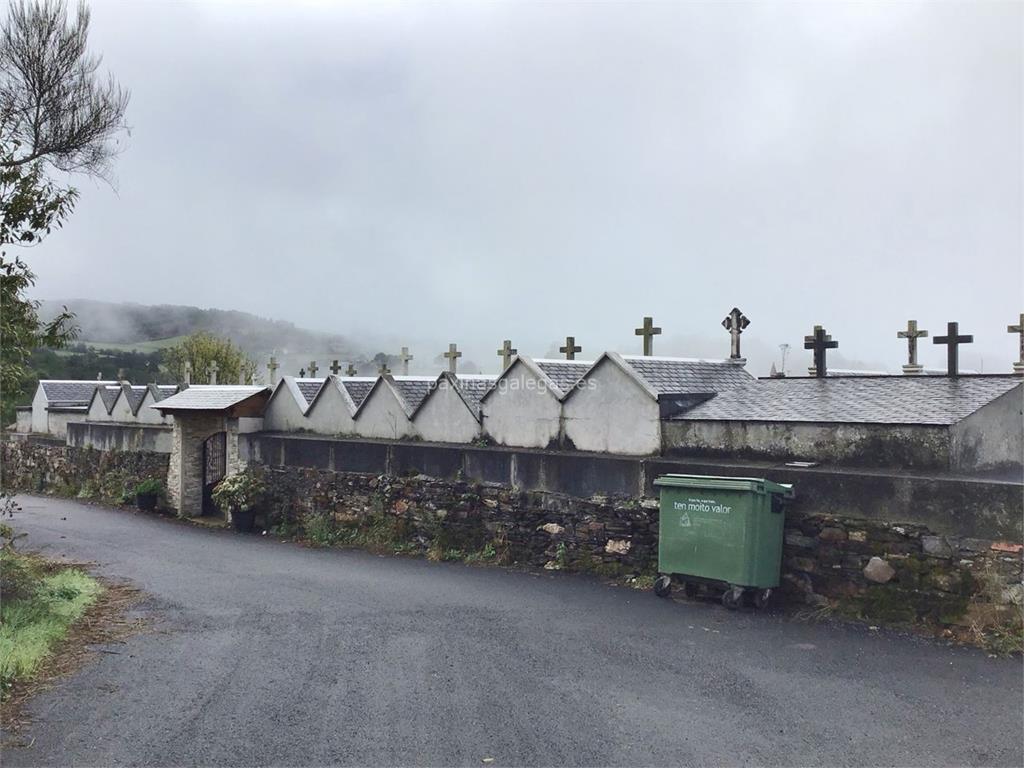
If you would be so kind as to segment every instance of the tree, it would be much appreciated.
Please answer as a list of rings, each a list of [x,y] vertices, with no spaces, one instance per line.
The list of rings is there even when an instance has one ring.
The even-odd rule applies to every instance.
[[[255,380],[256,372],[256,363],[230,341],[204,332],[198,332],[189,336],[179,344],[164,351],[164,364],[174,379],[179,382],[185,382],[186,361],[191,367],[191,383],[198,384],[210,383],[208,371],[211,361],[217,363],[217,381],[222,384],[237,383],[241,374],[245,381]]]
[[[79,3],[74,20],[69,20],[66,0],[43,0],[39,2],[18,1],[12,4],[0,35],[0,128],[7,153],[0,164],[10,167],[38,162],[47,163],[60,171],[82,172],[109,180],[110,162],[116,154],[115,140],[124,127],[129,95],[111,76],[102,81],[98,73],[101,57],[89,53],[87,49],[90,13],[84,3]]]
[[[73,316],[65,310],[44,324],[38,316],[39,303],[27,297],[36,276],[21,257],[7,258],[8,246],[33,246],[65,223],[77,199],[76,189],[58,184],[45,173],[47,168],[63,172],[79,172],[109,180],[110,162],[116,154],[115,138],[125,126],[124,118],[129,96],[110,77],[101,83],[98,73],[100,58],[87,52],[89,10],[79,4],[75,20],[69,20],[65,0],[45,0],[31,3],[20,0],[10,6],[0,32],[0,397],[6,407],[19,392],[28,374],[25,363],[32,349],[41,346],[59,347],[74,337]]]
[[[65,310],[44,324],[38,316],[39,302],[28,299],[25,293],[34,285],[35,275],[20,257],[8,261],[5,250],[0,250],[0,394],[4,394],[4,418],[9,419],[11,406],[9,394],[19,392],[28,374],[26,362],[32,350],[39,346],[60,347],[75,336],[75,330],[71,325],[72,316]],[[0,226],[0,249],[13,244],[30,245],[38,242],[53,229],[61,226],[72,208],[75,198],[74,190],[62,190],[43,179],[39,165],[27,166],[0,166],[0,205],[3,211]]]

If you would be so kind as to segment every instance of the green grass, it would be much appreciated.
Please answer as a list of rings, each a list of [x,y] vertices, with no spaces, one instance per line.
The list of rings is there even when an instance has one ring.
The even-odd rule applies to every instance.
[[[81,340],[76,342],[97,350],[107,350],[143,352],[153,352],[177,345],[188,336],[181,335],[173,337],[162,339],[123,343]]]
[[[49,573],[31,559],[8,551],[3,554],[3,568],[23,568],[32,584],[20,597],[5,596],[0,609],[0,685],[4,694],[14,681],[31,677],[50,653],[56,643],[66,635],[69,628],[99,596],[104,589],[97,580],[79,570],[67,569]]]

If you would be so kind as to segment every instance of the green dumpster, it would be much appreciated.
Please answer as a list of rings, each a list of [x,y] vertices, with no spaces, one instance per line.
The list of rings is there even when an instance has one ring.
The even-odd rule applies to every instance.
[[[696,595],[701,586],[725,587],[722,602],[729,608],[737,607],[749,591],[757,608],[764,607],[779,583],[784,521],[783,502],[793,497],[792,486],[775,483],[764,479],[674,474],[658,477],[653,484],[660,489],[659,555],[659,578],[655,583],[655,591],[660,597],[669,594],[673,576],[682,581],[688,595]]]

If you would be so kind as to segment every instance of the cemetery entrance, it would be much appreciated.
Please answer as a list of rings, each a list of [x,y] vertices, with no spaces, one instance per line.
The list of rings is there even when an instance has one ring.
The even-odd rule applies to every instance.
[[[217,432],[203,441],[203,482],[202,515],[216,515],[221,514],[213,501],[212,494],[213,490],[226,473],[226,432]]]

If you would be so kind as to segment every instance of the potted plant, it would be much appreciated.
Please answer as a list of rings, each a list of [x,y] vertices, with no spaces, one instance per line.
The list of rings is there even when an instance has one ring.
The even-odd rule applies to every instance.
[[[265,491],[265,487],[259,477],[249,471],[238,474],[227,476],[215,487],[212,493],[213,500],[238,531],[246,532],[251,531],[254,525],[256,507]]]
[[[164,491],[163,485],[161,481],[153,478],[149,478],[139,483],[135,488],[134,492],[136,505],[139,510],[146,511],[154,511],[158,502]]]

